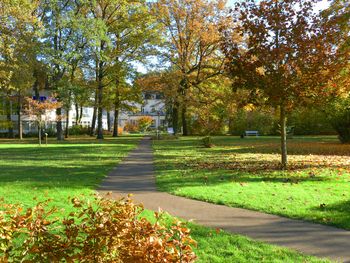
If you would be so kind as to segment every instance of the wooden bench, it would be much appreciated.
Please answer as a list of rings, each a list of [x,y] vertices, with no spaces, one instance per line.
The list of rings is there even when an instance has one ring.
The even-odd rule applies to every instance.
[[[257,131],[245,131],[245,136],[259,136],[259,132]]]

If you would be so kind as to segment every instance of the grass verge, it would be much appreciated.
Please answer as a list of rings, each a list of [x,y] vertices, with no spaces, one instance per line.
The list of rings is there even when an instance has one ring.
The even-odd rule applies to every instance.
[[[277,137],[265,137],[241,139],[236,137],[222,136],[224,137],[213,137],[214,148],[205,148],[201,146],[200,137],[189,137],[178,140],[163,140],[154,142],[156,164],[157,182],[159,189],[173,194],[229,206],[246,208],[297,219],[302,219],[335,226],[346,229],[350,229],[350,145],[341,145],[335,137],[328,136],[318,137],[297,137],[289,141],[289,171],[282,171],[278,169],[280,160],[279,151],[279,141]]]
[[[0,140],[0,195],[6,203],[19,203],[25,206],[31,206],[38,202],[32,198],[40,200],[51,199],[50,205],[65,209],[69,209],[70,205],[68,198],[73,196],[88,195],[94,192],[94,190],[110,170],[118,164],[124,156],[137,145],[139,138],[135,137],[106,138],[104,141],[98,141],[93,138],[87,137],[78,137],[59,143],[52,139],[48,146],[39,146],[32,140],[14,141],[4,140]]]
[[[215,263],[238,262],[242,263],[261,262],[297,263],[298,262],[332,262],[326,259],[321,259],[316,257],[305,255],[296,251],[258,241],[253,240],[244,236],[238,235],[234,235],[218,229],[217,230],[202,226],[193,223],[187,222],[187,227],[191,229],[191,236],[197,242],[197,246],[194,250],[198,258],[196,262],[201,263]],[[142,215],[149,220],[154,221],[153,212],[145,210]],[[173,220],[172,216],[166,215],[165,218],[165,223]]]

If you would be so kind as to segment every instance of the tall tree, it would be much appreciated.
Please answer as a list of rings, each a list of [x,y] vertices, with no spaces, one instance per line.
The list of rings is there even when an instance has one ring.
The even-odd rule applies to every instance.
[[[219,26],[223,26],[229,23],[230,19],[226,19],[226,11],[225,7],[226,1],[218,0],[211,1],[207,0],[159,0],[154,5],[154,12],[159,22],[163,27],[163,33],[164,43],[159,48],[161,55],[165,61],[172,64],[180,73],[180,79],[177,91],[177,96],[181,98],[174,105],[174,111],[179,112],[181,107],[181,118],[183,135],[188,135],[187,112],[188,95],[189,91],[192,87],[198,88],[201,83],[222,73],[224,57],[220,51],[220,46],[221,38],[218,30]],[[179,105],[179,101],[182,101],[182,105]]]
[[[66,95],[65,86],[67,82],[64,80],[64,76],[68,73],[69,69],[74,65],[79,56],[78,54],[81,42],[81,31],[86,32],[87,24],[86,25],[85,14],[84,5],[78,1],[60,0],[54,0],[52,1],[42,1],[41,7],[43,15],[42,16],[42,20],[45,30],[43,39],[44,41],[44,47],[42,55],[49,66],[49,85],[51,90],[56,93],[59,100],[63,100],[66,96],[60,96],[63,90],[63,95]],[[64,140],[62,120],[63,118],[62,111],[62,107],[56,109],[57,121],[56,120],[57,140]],[[81,28],[81,26],[85,26],[85,28]]]
[[[94,46],[95,56],[96,74],[97,90],[96,88],[97,108],[97,139],[103,139],[103,101],[104,89],[108,84],[106,78],[108,74],[107,69],[113,58],[107,54],[111,51],[112,43],[112,39],[115,36],[112,29],[118,25],[119,20],[122,16],[124,10],[126,10],[128,0],[112,0],[108,1],[100,0],[96,0],[91,3],[90,8],[90,12],[93,18],[92,22],[95,27],[96,36],[93,36],[91,41]]]
[[[121,86],[124,81],[124,68],[128,68],[133,62],[142,60],[146,54],[147,46],[156,39],[154,33],[153,19],[149,13],[149,9],[145,0],[119,0],[101,1],[94,1],[90,9],[95,22],[95,28],[98,33],[93,39],[95,47],[96,69],[97,91],[96,95],[97,99],[97,139],[103,139],[102,122],[102,118],[103,106],[106,100],[104,97],[104,89],[114,84],[115,89],[114,103],[115,115],[120,110],[121,104],[118,98],[121,91]]]
[[[339,46],[338,47],[343,51],[344,57],[343,59],[348,62],[338,75],[330,81],[328,88],[331,92],[333,96],[330,96],[325,99],[321,97],[319,103],[322,104],[321,109],[325,112],[328,119],[335,130],[337,131],[339,140],[343,143],[350,143],[350,69],[350,6],[347,0],[333,0],[329,8],[323,11],[323,15],[326,19],[330,19],[339,25],[340,34],[343,41],[338,41]],[[324,107],[326,101],[327,106]]]
[[[112,80],[106,90],[107,91],[105,104],[107,109],[113,110],[114,114],[113,121],[113,137],[118,137],[119,119],[120,113],[123,111],[135,111],[135,103],[141,103],[141,92],[140,88],[136,85],[132,85],[128,83],[130,77],[135,78],[130,73],[135,71],[131,67],[127,67],[123,69],[116,69],[116,65],[113,65],[111,74],[109,76]]]
[[[123,15],[119,20],[119,23],[112,28],[114,36],[113,43],[113,47],[111,53],[114,58],[111,64],[109,77],[111,78],[114,85],[114,89],[115,93],[113,97],[114,111],[114,124],[113,135],[114,137],[118,136],[118,120],[119,112],[123,109],[131,108],[128,105],[131,102],[140,100],[140,96],[137,95],[138,89],[134,86],[126,85],[126,79],[130,80],[134,78],[134,71],[133,69],[135,62],[144,63],[148,55],[154,54],[154,44],[158,42],[159,38],[157,32],[158,28],[153,16],[151,15],[149,6],[147,5],[145,0],[139,0],[135,1],[130,1]],[[129,103],[125,103],[127,99]]]
[[[280,113],[281,145],[281,169],[287,169],[287,154],[286,131],[287,114],[291,112],[293,108],[302,103],[309,103],[323,91],[329,79],[334,76],[341,67],[343,60],[339,60],[339,51],[336,44],[338,32],[338,28],[333,22],[323,20],[319,13],[315,11],[314,5],[318,0],[290,0],[286,1],[264,0],[257,3],[252,0],[237,3],[233,15],[238,19],[232,28],[223,29],[223,35],[225,39],[223,49],[227,57],[227,68],[236,86],[241,88],[248,89],[253,97],[263,97],[266,103],[278,108]],[[246,39],[245,44],[237,43],[232,38],[231,31],[242,32],[242,37]]]
[[[14,101],[11,98],[17,97],[18,108],[22,105],[21,98],[24,90],[28,90],[33,80],[30,66],[33,60],[33,38],[36,36],[39,25],[36,14],[38,6],[38,1],[18,0],[11,1],[7,0],[0,1],[0,91],[7,101],[6,111],[8,131],[10,138],[14,136],[12,117],[12,105]],[[21,137],[21,109],[16,110],[18,111],[19,137]]]

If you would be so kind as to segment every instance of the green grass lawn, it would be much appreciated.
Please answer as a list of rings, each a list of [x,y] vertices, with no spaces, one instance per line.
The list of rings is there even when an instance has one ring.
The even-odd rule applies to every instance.
[[[6,203],[20,203],[25,206],[32,206],[36,201],[32,198],[36,198],[39,200],[52,199],[51,204],[60,208],[70,208],[68,198],[73,196],[93,194],[95,188],[113,167],[137,145],[139,138],[133,137],[108,138],[103,141],[98,141],[93,138],[87,137],[81,137],[58,143],[53,138],[50,142],[48,146],[38,146],[35,140],[28,139],[21,141],[0,140],[0,195]]]
[[[34,140],[27,139],[22,141],[0,140],[0,195],[6,203],[19,203],[27,207],[38,203],[33,198],[40,200],[52,199],[51,204],[66,211],[60,211],[61,216],[68,214],[72,206],[69,201],[70,197],[82,195],[89,196],[112,168],[137,145],[139,138],[135,137],[108,138],[102,142],[88,137],[81,137],[72,139],[59,143],[52,139],[49,145],[39,147]],[[189,223],[193,238],[199,243],[195,251],[198,256],[198,262],[305,262],[327,262],[317,258],[303,255],[294,251],[260,242],[255,241],[238,235],[234,235]],[[198,148],[189,141],[179,141],[184,147],[181,151]],[[162,142],[163,148],[173,147],[168,143]],[[158,153],[158,160],[166,161],[160,158]]]
[[[279,149],[279,141],[277,137],[241,138],[225,136],[227,137],[213,137],[214,148],[205,148],[201,146],[200,138],[194,137],[182,138],[178,140],[162,140],[154,142],[157,171],[157,184],[160,190],[187,197],[235,207],[241,207],[294,218],[303,219],[335,226],[350,230],[350,145],[341,145],[334,136],[312,137],[297,137],[288,141],[290,170],[283,172],[278,169],[280,160]]]
[[[312,262],[332,262],[328,260],[302,254],[293,250],[253,240],[249,238],[239,235],[234,235],[219,229],[213,229],[188,222],[187,221],[186,226],[191,229],[191,237],[197,242],[197,246],[194,251],[198,258],[196,262],[199,263],[219,263],[238,262],[242,263],[261,262],[291,263]],[[154,221],[153,212],[149,211],[144,211],[142,215],[152,222]],[[173,219],[172,217],[165,214],[165,224],[170,223]]]

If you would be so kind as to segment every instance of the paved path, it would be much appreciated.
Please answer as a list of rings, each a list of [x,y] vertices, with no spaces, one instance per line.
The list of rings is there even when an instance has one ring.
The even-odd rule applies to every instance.
[[[119,166],[112,170],[99,189],[99,193],[103,194],[109,191],[113,191],[113,195],[116,197],[130,193],[134,194],[133,200],[144,204],[145,208],[156,210],[160,207],[171,214],[188,220],[193,219],[196,223],[215,228],[220,228],[230,232],[245,235],[258,240],[264,241],[298,250],[304,253],[321,257],[326,257],[343,262],[350,262],[350,232],[327,226],[289,219],[277,216],[247,210],[238,208],[233,208],[184,198],[175,196],[161,192],[156,191],[153,160],[153,154],[151,146],[151,140],[143,139],[138,148],[130,153]]]

